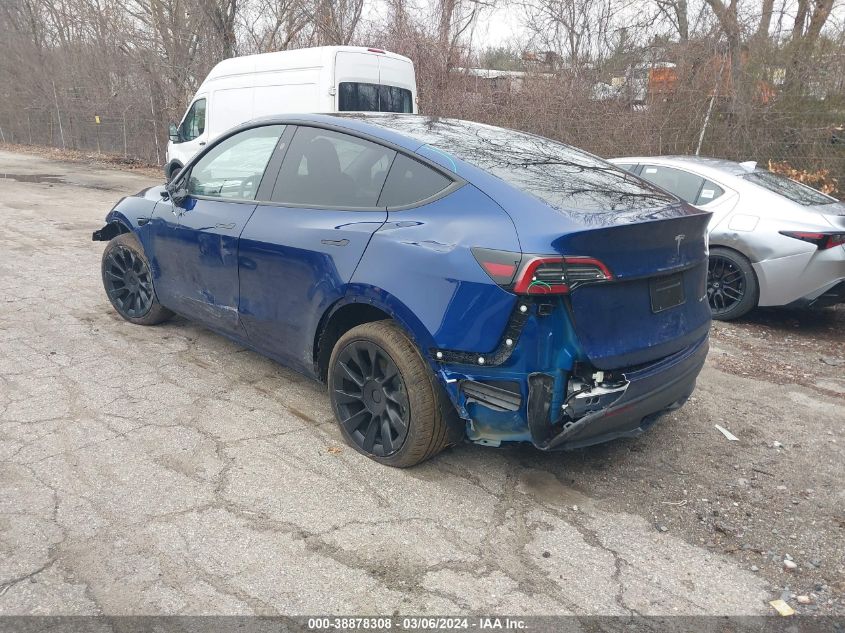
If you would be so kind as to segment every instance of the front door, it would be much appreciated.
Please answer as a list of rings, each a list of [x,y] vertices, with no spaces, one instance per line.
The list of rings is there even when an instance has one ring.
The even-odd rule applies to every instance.
[[[395,154],[394,150],[357,137],[319,128],[304,126],[297,128],[281,166],[272,195],[275,204],[258,206],[241,235],[240,244],[240,313],[251,342],[260,349],[299,370],[309,373],[313,370],[312,348],[318,323],[325,310],[345,294],[346,288],[374,232],[383,225],[387,217],[386,209],[377,207],[378,198]]]
[[[256,196],[269,160],[280,139],[284,126],[272,125],[252,128],[229,137],[214,146],[198,160],[175,186],[184,189],[187,196],[178,202],[166,201],[158,204],[148,230],[155,289],[161,303],[186,317],[200,321],[217,330],[242,336],[238,315],[239,286],[238,281],[238,238],[256,208]]]

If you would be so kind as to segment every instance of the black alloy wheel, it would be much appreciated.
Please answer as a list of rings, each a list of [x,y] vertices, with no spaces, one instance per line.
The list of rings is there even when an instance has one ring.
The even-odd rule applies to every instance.
[[[408,394],[397,365],[386,351],[374,342],[366,340],[355,340],[346,345],[340,352],[332,369],[332,394],[339,420],[347,435],[362,452],[380,457],[387,457],[399,451],[408,436],[410,413]]]
[[[132,233],[122,233],[113,238],[106,246],[102,257],[101,268],[102,279],[106,293],[113,307],[124,319],[138,325],[155,325],[163,322],[172,317],[173,313],[160,304],[155,293],[150,266],[140,243]]]
[[[124,316],[135,319],[140,318],[147,314],[153,306],[154,295],[150,270],[146,262],[132,250],[124,246],[116,246],[107,252],[103,267],[103,274],[107,293],[115,308]]]
[[[708,299],[713,315],[720,315],[728,312],[745,297],[746,285],[743,272],[730,261],[724,257],[716,256],[709,259],[708,269],[707,290]]]
[[[757,278],[749,261],[737,251],[723,247],[716,247],[710,250],[707,279],[707,297],[713,319],[729,320],[741,317],[756,306],[759,294]]]

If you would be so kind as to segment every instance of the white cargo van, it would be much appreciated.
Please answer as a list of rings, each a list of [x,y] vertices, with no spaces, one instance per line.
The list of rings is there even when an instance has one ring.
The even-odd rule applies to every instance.
[[[416,113],[416,87],[414,66],[409,58],[374,48],[333,46],[300,49],[225,59],[213,68],[198,90],[179,125],[171,124],[165,172],[169,180],[196,153],[211,140],[232,127],[253,119],[276,114],[307,112],[327,113],[343,111],[379,111]]]

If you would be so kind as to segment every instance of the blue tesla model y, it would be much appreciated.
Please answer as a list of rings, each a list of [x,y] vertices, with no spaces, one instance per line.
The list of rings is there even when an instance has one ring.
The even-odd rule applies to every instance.
[[[681,406],[691,393],[707,352],[710,311],[706,295],[708,213],[702,213],[652,185],[592,155],[542,137],[465,121],[406,115],[353,114],[344,116],[300,115],[251,122],[227,133],[188,163],[167,187],[154,187],[119,201],[93,239],[106,241],[101,277],[112,306],[129,322],[151,326],[179,313],[326,384],[340,432],[351,446],[378,462],[409,467],[464,439],[491,446],[526,441],[543,450],[570,449],[642,433],[664,412]]]

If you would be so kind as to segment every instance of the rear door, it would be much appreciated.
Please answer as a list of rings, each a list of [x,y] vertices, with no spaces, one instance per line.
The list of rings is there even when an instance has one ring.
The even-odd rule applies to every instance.
[[[255,346],[295,368],[310,373],[313,369],[311,352],[318,323],[326,308],[342,296],[374,232],[383,225],[387,217],[386,209],[375,206],[395,154],[392,149],[349,135],[316,127],[302,126],[297,128],[273,186],[271,203],[258,205],[240,238],[240,314],[250,339]]]
[[[416,112],[415,101],[415,79],[413,65],[409,62],[389,57],[383,53],[374,52],[370,53],[342,51],[336,54],[335,73],[335,86],[337,93],[337,111],[362,111],[410,113]]]
[[[408,61],[384,55],[379,57],[379,82],[381,86],[381,111],[409,113],[416,113],[416,84],[413,64]]]
[[[213,147],[193,165],[181,184],[189,195],[177,205],[171,200],[157,204],[149,230],[156,291],[161,303],[183,315],[205,323],[218,330],[241,335],[237,311],[239,294],[238,275],[238,238],[256,208],[256,198],[266,168],[283,132],[284,126],[272,125],[249,129],[227,138]]]

